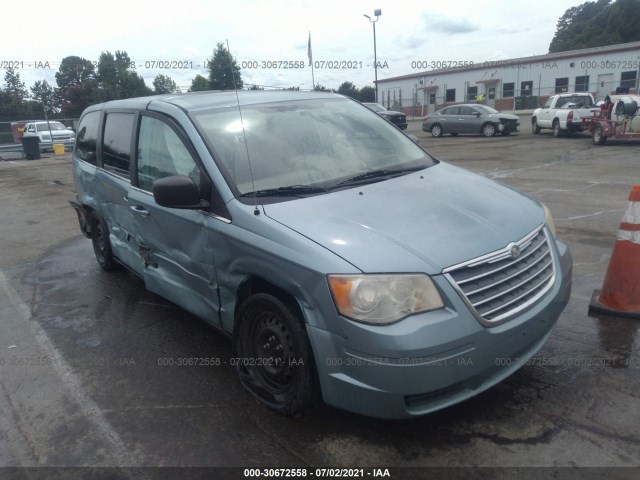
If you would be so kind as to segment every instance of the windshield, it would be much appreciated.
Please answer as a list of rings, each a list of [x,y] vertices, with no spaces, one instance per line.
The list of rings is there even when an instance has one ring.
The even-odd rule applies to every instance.
[[[483,105],[475,105],[474,108],[479,111],[483,114],[494,114],[499,113],[498,111],[491,107]]]
[[[37,131],[47,131],[49,130],[49,126],[50,124],[50,130],[54,131],[55,130],[66,130],[66,128],[62,123],[58,122],[49,122],[49,124],[46,123],[40,123],[36,124],[36,127]]]
[[[302,193],[317,193],[348,185],[347,180],[357,177],[368,183],[384,179],[374,175],[361,177],[371,171],[407,171],[425,168],[434,164],[434,160],[394,126],[354,101],[344,99],[328,98],[242,106],[242,124],[237,107],[192,113],[192,117],[209,145],[219,166],[233,189],[241,196],[254,191],[264,194],[268,191],[287,189]],[[317,187],[313,192],[309,187]]]

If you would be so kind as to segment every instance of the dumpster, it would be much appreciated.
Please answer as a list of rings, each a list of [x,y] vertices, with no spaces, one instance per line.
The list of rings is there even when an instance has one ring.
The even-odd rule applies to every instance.
[[[27,159],[41,159],[39,144],[40,140],[37,136],[30,136],[24,137],[24,135],[21,139],[22,144],[24,153]]]

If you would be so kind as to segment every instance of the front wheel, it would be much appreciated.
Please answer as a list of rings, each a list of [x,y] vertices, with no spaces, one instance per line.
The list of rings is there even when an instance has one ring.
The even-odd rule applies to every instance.
[[[535,118],[532,121],[532,133],[536,135],[540,133],[541,132],[541,128],[538,126],[537,121]]]
[[[481,132],[485,137],[490,137],[495,135],[496,133],[496,126],[491,123],[487,123],[483,125]]]
[[[302,411],[314,403],[317,396],[317,382],[311,349],[304,328],[303,320],[294,310],[273,295],[258,293],[246,299],[238,310],[237,323],[233,338],[233,346],[237,372],[244,388],[263,404],[280,413],[292,414]]]
[[[608,137],[604,136],[602,127],[599,125],[594,128],[592,136],[593,143],[596,145],[602,145],[606,142],[607,138]]]
[[[433,137],[440,137],[443,135],[443,131],[441,126],[438,124],[434,124],[436,125],[433,125],[430,131]]]

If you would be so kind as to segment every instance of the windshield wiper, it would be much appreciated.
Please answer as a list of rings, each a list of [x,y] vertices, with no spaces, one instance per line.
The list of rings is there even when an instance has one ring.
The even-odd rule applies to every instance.
[[[425,169],[425,166],[416,166],[400,169],[381,169],[369,171],[344,180],[331,187],[333,189],[353,185],[371,183],[371,180],[382,180]]]
[[[309,194],[323,193],[328,191],[327,188],[308,185],[293,185],[289,186],[286,186],[268,189],[257,190],[252,192],[248,192],[241,194],[241,197],[259,197],[282,196],[303,196]]]

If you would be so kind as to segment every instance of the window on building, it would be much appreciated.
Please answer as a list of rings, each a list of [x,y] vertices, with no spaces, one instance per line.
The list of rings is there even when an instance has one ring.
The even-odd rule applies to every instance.
[[[637,71],[628,71],[626,72],[622,72],[621,75],[620,87],[627,88],[635,88],[637,79]]]
[[[522,83],[521,81],[520,94],[522,96],[532,96],[533,90],[533,81],[523,81]]]
[[[478,87],[476,86],[469,86],[467,89],[467,97],[466,101],[470,101],[475,100],[478,92]]]
[[[436,94],[434,93],[429,93],[429,104],[434,105],[435,105],[436,101]]]
[[[503,98],[510,98],[515,96],[515,84],[513,83],[504,83],[503,86]]]
[[[575,91],[578,92],[588,92],[589,90],[589,76],[587,75],[585,76],[579,76],[575,77]]]
[[[555,89],[554,93],[564,93],[568,91],[569,79],[568,77],[564,77],[562,78],[556,78],[555,83]]]
[[[128,179],[131,154],[131,141],[133,128],[134,115],[127,113],[109,113],[106,117],[104,131],[102,151],[103,167],[107,170]]]
[[[456,89],[447,89],[446,92],[446,102],[455,102],[456,100]]]

